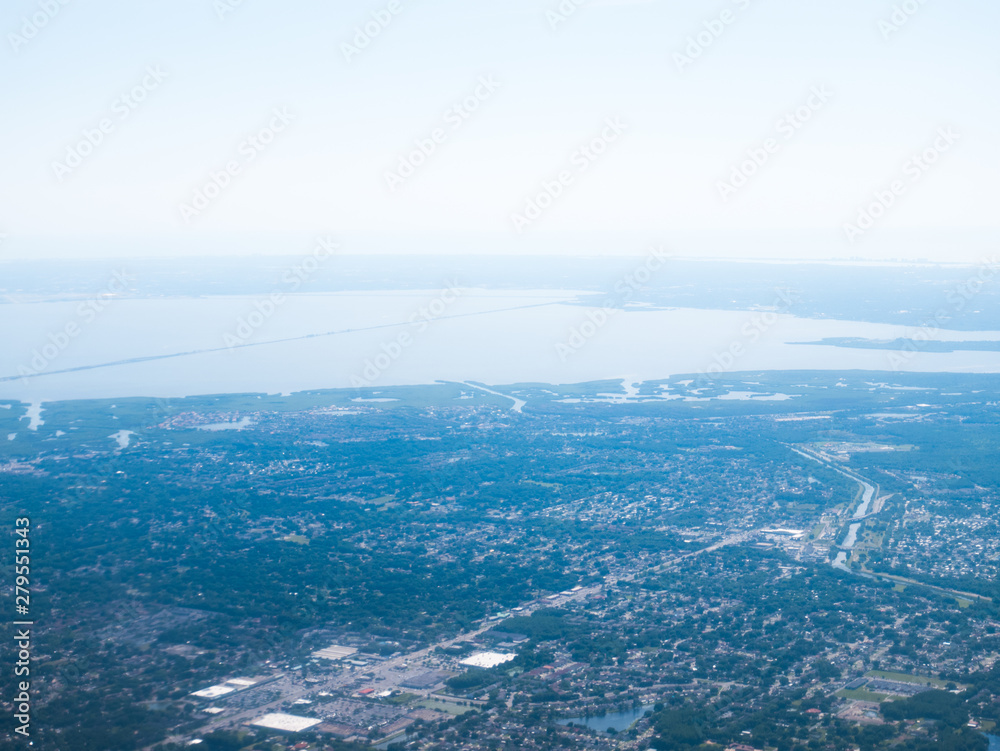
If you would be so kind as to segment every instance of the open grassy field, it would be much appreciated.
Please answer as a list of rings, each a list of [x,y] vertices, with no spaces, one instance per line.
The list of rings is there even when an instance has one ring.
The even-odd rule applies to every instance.
[[[416,706],[432,709],[447,713],[453,715],[458,716],[474,710],[472,706],[464,706],[451,702],[431,698],[417,703]]]

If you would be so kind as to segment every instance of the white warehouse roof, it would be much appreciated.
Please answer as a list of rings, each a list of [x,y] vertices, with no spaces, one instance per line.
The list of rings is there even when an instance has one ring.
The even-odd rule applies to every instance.
[[[343,659],[355,654],[358,650],[352,647],[340,646],[335,644],[312,653],[312,657],[334,660]]]
[[[271,713],[252,721],[251,725],[272,729],[281,730],[291,732],[300,732],[316,725],[320,724],[321,720],[280,713]]]
[[[484,668],[491,668],[510,661],[516,657],[516,653],[505,653],[488,651],[475,653],[460,662],[459,664],[468,666]]]

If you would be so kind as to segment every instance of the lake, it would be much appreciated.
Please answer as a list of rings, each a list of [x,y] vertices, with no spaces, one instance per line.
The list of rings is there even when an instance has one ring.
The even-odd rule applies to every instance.
[[[1000,372],[1000,352],[973,351],[900,353],[792,343],[844,336],[888,340],[914,335],[909,327],[851,321],[809,319],[775,313],[701,309],[635,307],[612,313],[574,303],[575,291],[465,289],[443,293],[437,290],[289,295],[275,306],[263,297],[178,297],[114,300],[96,315],[81,315],[77,302],[17,302],[0,305],[0,378],[0,398],[36,402],[70,399],[246,392],[286,393],[327,388],[427,384],[438,380],[475,381],[495,385],[523,382],[574,383],[606,379],[651,380],[683,373],[796,369],[906,371]],[[936,337],[943,340],[1000,340],[1000,331],[943,332]]]
[[[583,725],[593,730],[604,732],[612,728],[620,732],[626,730],[634,723],[643,716],[646,711],[652,709],[653,705],[647,705],[641,707],[624,711],[586,718],[581,717],[559,720],[557,724],[566,725],[571,724]]]

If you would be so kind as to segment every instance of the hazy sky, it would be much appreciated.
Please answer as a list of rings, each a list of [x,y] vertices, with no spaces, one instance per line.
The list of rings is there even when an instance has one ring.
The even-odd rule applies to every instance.
[[[9,0],[3,10],[0,205],[0,257],[303,251],[305,236],[333,233],[358,250],[501,252],[594,250],[635,254],[646,239],[672,243],[679,254],[975,258],[996,241],[1000,178],[1000,6],[992,0],[837,0],[723,0],[715,3],[654,0],[503,0],[404,0],[340,3],[311,0],[32,1]],[[367,21],[372,37],[357,38]]]

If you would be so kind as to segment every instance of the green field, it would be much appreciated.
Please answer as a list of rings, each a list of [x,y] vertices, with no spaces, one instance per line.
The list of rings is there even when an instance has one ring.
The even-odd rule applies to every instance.
[[[531,479],[527,479],[522,482],[529,484],[536,485],[550,488],[556,488],[560,487],[558,484],[533,480]]]
[[[473,707],[460,705],[450,702],[432,699],[427,699],[416,704],[415,706],[422,707],[439,711],[458,716],[474,710]]]
[[[414,699],[418,698],[419,694],[408,693],[404,692],[404,693],[397,694],[389,697],[384,700],[386,703],[394,705],[406,705]]]
[[[366,500],[362,500],[361,503],[372,504],[378,506],[385,506],[394,505],[395,496],[389,495],[385,495],[372,499]]]

